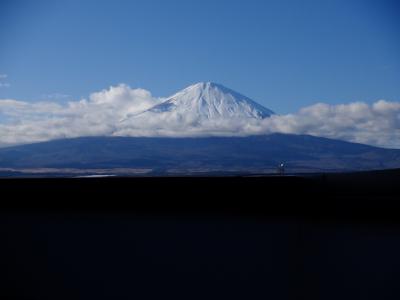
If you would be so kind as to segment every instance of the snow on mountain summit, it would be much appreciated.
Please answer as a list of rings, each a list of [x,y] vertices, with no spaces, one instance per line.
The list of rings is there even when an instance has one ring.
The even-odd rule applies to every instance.
[[[149,109],[148,112],[157,113],[173,113],[179,115],[185,115],[189,114],[200,119],[242,118],[252,118],[261,119],[275,114],[270,110],[242,95],[219,84],[208,82],[202,82],[190,86],[168,98],[161,103]]]
[[[129,115],[120,122],[112,135],[122,136],[229,136],[260,133],[260,122],[274,114],[272,111],[255,102],[247,97],[240,94],[221,85],[209,82],[202,82],[190,86],[169,97],[164,99],[159,103],[152,107],[140,113]]]

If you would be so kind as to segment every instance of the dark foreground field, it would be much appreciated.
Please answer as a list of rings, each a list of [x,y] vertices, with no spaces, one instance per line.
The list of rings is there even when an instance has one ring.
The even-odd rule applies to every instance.
[[[360,218],[397,221],[398,215],[396,208],[400,191],[400,170],[388,170],[356,173],[333,173],[298,176],[273,176],[185,177],[116,177],[94,178],[10,178],[0,179],[0,189],[4,196],[0,204],[2,209],[8,211],[104,212],[139,213],[139,214],[184,215],[220,215],[274,217],[291,217],[313,219],[346,218],[351,221]]]
[[[150,178],[28,179],[0,179],[1,201],[0,226],[0,299],[291,299],[400,299],[400,221],[398,205],[400,191],[398,170],[378,172],[278,177]]]

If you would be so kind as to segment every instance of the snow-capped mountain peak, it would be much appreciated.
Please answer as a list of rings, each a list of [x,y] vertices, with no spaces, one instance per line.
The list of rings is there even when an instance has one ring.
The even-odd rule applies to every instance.
[[[159,113],[164,113],[173,112],[177,114],[193,114],[202,119],[207,119],[241,117],[262,119],[273,114],[272,111],[255,102],[247,97],[240,94],[219,84],[208,82],[200,82],[188,87],[168,98],[164,101],[148,110],[148,112]]]

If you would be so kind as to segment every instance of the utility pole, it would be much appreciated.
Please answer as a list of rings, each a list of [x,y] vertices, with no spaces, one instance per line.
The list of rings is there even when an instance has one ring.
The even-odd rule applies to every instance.
[[[278,175],[283,176],[285,173],[285,167],[284,163],[280,163],[277,169],[277,171]]]

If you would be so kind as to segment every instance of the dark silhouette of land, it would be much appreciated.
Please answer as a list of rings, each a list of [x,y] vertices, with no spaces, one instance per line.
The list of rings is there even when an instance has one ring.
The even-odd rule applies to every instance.
[[[145,174],[153,176],[167,175],[226,174],[241,174],[268,173],[275,172],[278,165],[284,163],[286,173],[321,172],[337,172],[400,168],[400,150],[378,148],[370,146],[323,138],[303,135],[270,134],[272,135],[241,137],[164,138],[108,137],[93,137],[59,140],[0,149],[0,172],[17,175],[17,173],[45,173],[46,168],[49,175],[60,174],[78,174],[85,170],[90,170],[86,173],[104,170],[103,174],[132,175],[141,175]]]

